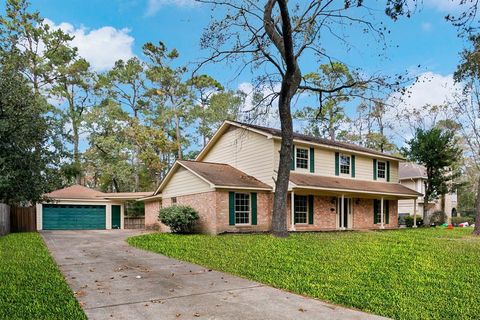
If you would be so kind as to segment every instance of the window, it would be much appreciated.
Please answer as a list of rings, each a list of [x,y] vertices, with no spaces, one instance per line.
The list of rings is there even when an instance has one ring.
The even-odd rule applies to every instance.
[[[302,169],[308,169],[309,153],[309,149],[303,148],[298,148],[297,146],[296,151],[296,167]]]
[[[249,224],[250,222],[250,194],[242,193],[235,193],[235,224]]]
[[[295,213],[294,222],[300,224],[304,224],[308,223],[308,201],[307,196],[295,196],[294,203],[294,211]]]
[[[176,197],[172,197],[171,199],[172,205],[178,204],[177,203],[177,198]]]
[[[378,161],[377,164],[377,177],[380,179],[385,179],[386,175],[386,163],[381,161]]]
[[[343,174],[350,174],[350,160],[351,160],[350,156],[344,155],[340,155],[340,173]]]

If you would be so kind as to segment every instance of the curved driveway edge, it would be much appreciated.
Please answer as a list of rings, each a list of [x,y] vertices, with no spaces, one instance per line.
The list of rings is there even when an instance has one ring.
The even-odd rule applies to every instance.
[[[127,237],[142,233],[138,231],[114,230],[106,231],[45,231],[41,233],[49,249],[89,319],[276,319],[385,319],[381,317],[333,305],[317,300],[290,293],[231,275],[206,269],[202,267],[131,247],[125,241]]]

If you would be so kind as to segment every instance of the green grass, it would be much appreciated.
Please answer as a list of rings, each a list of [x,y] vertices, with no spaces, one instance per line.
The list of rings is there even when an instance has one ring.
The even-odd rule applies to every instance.
[[[36,233],[16,233],[0,237],[0,319],[86,319],[86,317],[60,272],[53,259],[50,255],[40,235]]]
[[[286,290],[381,315],[398,319],[478,319],[480,315],[480,240],[470,236],[471,228],[450,230],[442,229],[415,229],[379,232],[360,232],[293,234],[287,239],[278,239],[268,235],[234,235],[214,236],[196,235],[186,236],[167,234],[150,234],[129,238],[128,242],[133,246],[234,274]]]

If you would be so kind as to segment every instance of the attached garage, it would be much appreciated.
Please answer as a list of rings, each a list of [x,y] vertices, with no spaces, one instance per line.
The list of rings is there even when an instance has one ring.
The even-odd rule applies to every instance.
[[[153,194],[149,192],[125,193],[105,193],[79,185],[74,185],[69,187],[51,192],[44,196],[49,200],[44,203],[37,204],[37,230],[91,230],[120,229],[124,229],[124,205],[125,201],[133,200]]]
[[[106,229],[106,205],[83,205],[49,204],[43,204],[43,230],[85,230]]]

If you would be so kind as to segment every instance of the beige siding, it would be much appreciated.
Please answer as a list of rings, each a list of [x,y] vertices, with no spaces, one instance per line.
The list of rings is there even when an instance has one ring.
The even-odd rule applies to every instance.
[[[174,174],[170,180],[164,187],[162,191],[162,197],[166,198],[167,197],[178,196],[183,195],[200,193],[212,191],[210,185],[189,171],[182,167],[180,167]]]
[[[332,152],[328,150],[315,148],[315,174],[329,176],[335,176],[335,152]]]
[[[357,179],[366,180],[373,180],[373,159],[371,158],[359,155],[356,155],[355,159],[356,164],[356,168],[355,175]]]
[[[399,183],[399,161],[390,161],[390,182]]]
[[[274,185],[273,179],[274,169],[274,142],[263,135],[239,128],[235,128],[228,131],[223,135],[219,139],[209,152],[205,156],[202,161],[228,164],[258,179],[263,182],[272,186]]]

